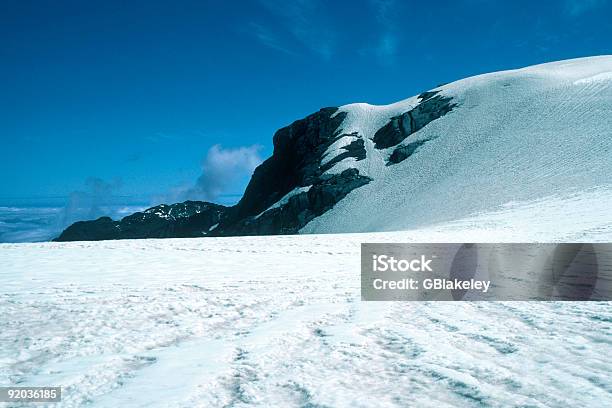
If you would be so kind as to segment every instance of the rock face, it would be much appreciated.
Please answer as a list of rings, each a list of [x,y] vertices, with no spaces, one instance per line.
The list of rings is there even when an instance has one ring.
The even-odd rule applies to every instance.
[[[109,217],[100,217],[99,219],[91,221],[82,221],[76,222],[64,230],[59,237],[54,240],[59,242],[66,241],[94,241],[101,240],[120,239],[120,232],[118,228],[118,222],[114,221]]]
[[[277,131],[273,138],[274,150],[272,156],[256,168],[242,198],[236,206],[234,218],[239,219],[259,214],[296,187],[310,185],[316,182],[322,171],[320,163],[323,154],[329,146],[341,136],[336,132],[345,117],[345,113],[337,113],[338,108],[324,108],[319,111],[305,118]]]
[[[164,204],[150,208],[142,212],[137,212],[118,221],[114,221],[108,217],[102,217],[96,220],[76,222],[63,231],[56,241],[104,240],[115,239],[165,238],[174,237],[196,237],[206,235],[214,226],[218,224],[227,207],[207,202],[191,201],[169,205]]]
[[[391,165],[399,163],[406,159],[412,155],[423,145],[432,139],[427,139],[423,140],[417,141],[400,146],[395,148],[389,158],[387,165]]]
[[[274,145],[274,154],[256,169],[246,189],[243,198],[233,207],[214,234],[218,235],[289,234],[297,233],[307,222],[331,208],[351,191],[369,182],[369,178],[359,174],[358,169],[349,169],[337,175],[328,175],[323,173],[342,159],[350,157],[360,160],[365,158],[364,140],[358,139],[342,149],[344,153],[324,165],[321,164],[325,152],[335,142],[345,136],[358,136],[342,134],[337,130],[347,114],[338,112],[338,108],[325,108],[276,132],[273,139]],[[266,210],[291,192],[302,189],[285,201],[282,206]]]
[[[387,166],[401,162],[416,152],[418,148],[429,140],[419,141],[401,145],[406,138],[453,109],[452,100],[433,91],[419,95],[419,103],[406,112],[390,118],[388,123],[377,131],[370,142],[358,132],[344,133],[341,125],[348,114],[338,108],[324,108],[277,131],[273,138],[274,150],[272,155],[256,168],[241,200],[234,207],[226,207],[210,203],[193,201],[170,205],[161,205],[128,216],[117,222],[105,217],[92,221],[77,222],[66,229],[56,241],[183,237],[284,234],[295,234],[309,222],[332,208],[352,191],[372,181],[368,175],[362,174],[356,165],[334,171],[334,167],[340,163],[357,163],[367,158],[366,143],[373,144],[376,149],[396,148],[388,157]]]
[[[272,208],[254,217],[248,217],[214,232],[218,235],[260,235],[283,234],[295,234],[311,220],[327,211],[354,189],[362,186],[370,181],[368,177],[359,175],[357,169],[348,169],[337,175],[321,177],[309,188],[290,197],[280,206]]]
[[[377,149],[385,149],[397,145],[412,134],[418,131],[434,120],[436,120],[452,110],[456,105],[452,103],[452,99],[438,94],[435,90],[419,95],[420,102],[417,106],[401,115],[391,118],[390,122],[375,133],[373,140]]]

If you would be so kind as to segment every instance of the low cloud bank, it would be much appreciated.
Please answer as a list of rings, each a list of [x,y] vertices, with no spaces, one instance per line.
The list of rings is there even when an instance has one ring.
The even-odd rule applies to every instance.
[[[56,237],[68,226],[77,221],[92,220],[104,216],[108,216],[114,219],[119,219],[134,212],[142,210],[143,206],[124,205],[125,198],[117,195],[121,188],[121,180],[116,180],[109,182],[99,178],[91,177],[86,180],[82,188],[69,194],[63,207],[58,205],[36,206],[0,206],[0,242],[34,242],[47,241]]]
[[[0,207],[0,242],[26,242],[47,241],[58,236],[64,228],[78,221],[93,220],[103,216],[119,219],[134,212],[144,210],[144,206],[125,205],[126,197],[120,196],[122,185],[121,179],[108,181],[95,177],[90,177],[85,182],[83,188],[69,193],[65,206],[33,207]],[[218,144],[208,150],[202,162],[202,173],[193,185],[179,188],[164,196],[153,198],[152,205],[190,200],[219,201],[226,197],[239,198],[235,193],[242,190],[255,169],[262,161],[260,154],[262,147],[258,145],[245,146],[233,148],[225,148]]]

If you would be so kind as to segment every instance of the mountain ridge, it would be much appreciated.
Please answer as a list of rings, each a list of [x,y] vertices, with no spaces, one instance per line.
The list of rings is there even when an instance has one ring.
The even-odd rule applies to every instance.
[[[394,104],[379,106],[360,103],[322,109],[277,131],[273,137],[274,153],[256,168],[242,198],[233,207],[209,207],[199,213],[213,213],[163,222],[152,216],[140,232],[133,232],[142,223],[132,222],[130,234],[119,233],[118,238],[137,237],[219,236],[402,230],[467,217],[473,214],[493,211],[510,202],[535,200],[556,194],[573,193],[612,184],[612,58],[601,56],[542,64],[521,69],[480,75],[440,86]],[[100,219],[77,223],[67,228],[57,240],[105,239],[95,230],[124,229],[119,221]],[[151,228],[150,223],[166,227]]]

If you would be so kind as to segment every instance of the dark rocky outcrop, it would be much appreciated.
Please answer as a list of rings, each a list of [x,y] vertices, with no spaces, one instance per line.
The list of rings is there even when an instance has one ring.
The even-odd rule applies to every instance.
[[[412,109],[398,116],[394,117],[384,126],[375,133],[373,140],[377,149],[385,149],[396,145],[400,143],[412,134],[418,131],[433,121],[443,116],[452,110],[457,105],[452,102],[452,98],[437,94],[439,91],[429,91],[419,95],[420,103]]]
[[[59,237],[53,240],[58,242],[69,241],[90,241],[107,240],[120,239],[120,233],[117,221],[113,221],[110,217],[101,217],[96,220],[75,222],[63,231]]]
[[[151,238],[277,234],[294,234],[308,222],[331,208],[351,191],[369,182],[369,178],[359,174],[358,169],[348,169],[337,175],[323,174],[340,161],[351,156],[360,161],[366,157],[364,142],[358,134],[341,134],[339,127],[346,115],[335,108],[326,108],[277,131],[273,138],[274,148],[273,155],[256,168],[241,200],[234,207],[225,207],[210,203],[192,201],[170,205],[161,205],[126,217],[117,222],[105,217],[91,221],[77,222],[66,229],[56,241]],[[322,166],[321,161],[326,151],[335,141],[346,136],[355,138],[351,143],[340,149],[344,151]],[[308,187],[308,191],[304,191],[288,199],[284,205],[265,211],[288,193],[298,187]]]
[[[120,239],[160,238],[177,237],[194,237],[206,235],[212,226],[219,223],[222,215],[228,207],[206,202],[194,201],[186,201],[186,202],[169,205],[164,204],[150,208],[142,212],[137,212],[118,221],[114,221],[108,217],[102,217],[96,220],[76,222],[63,231],[56,241],[101,240]]]
[[[295,234],[310,221],[314,218],[321,215],[330,209],[351,191],[370,182],[370,178],[359,174],[357,169],[352,168],[335,175],[323,176],[314,183],[307,191],[301,192],[289,198],[284,205],[270,209],[254,217],[250,217],[227,227],[222,227],[217,234],[224,235],[259,235],[282,234]]]
[[[387,166],[399,163],[406,159],[412,155],[423,145],[433,139],[425,139],[423,140],[416,141],[397,147],[391,154],[387,163]]]
[[[323,172],[324,172],[332,168],[336,164],[341,161],[347,158],[352,157],[358,161],[362,160],[366,158],[366,152],[364,143],[363,139],[360,138],[353,141],[349,144],[340,148],[345,151],[341,153],[320,167]]]
[[[122,238],[132,239],[141,238],[190,237],[194,237],[206,235],[211,227],[219,223],[227,207],[207,202],[195,201],[185,201],[187,202],[170,205],[161,205],[148,209],[143,212],[138,212],[124,218],[120,222],[120,227],[122,234]]]
[[[351,157],[361,160],[365,158],[364,142],[357,133],[342,134],[339,127],[346,115],[335,108],[324,108],[318,112],[277,131],[273,138],[274,154],[256,169],[248,185],[242,198],[235,207],[231,209],[213,234],[218,235],[290,234],[295,233],[313,218],[330,209],[351,191],[369,182],[369,178],[359,174],[358,169],[349,169],[337,175],[323,174],[341,160]],[[342,137],[352,137],[356,139],[341,149],[345,151],[322,166],[321,162],[326,151],[331,145]],[[309,187],[308,192],[299,193],[292,197],[282,206],[266,211],[270,207],[290,192],[298,187]]]
[[[290,125],[277,131],[273,138],[273,155],[256,168],[242,198],[233,210],[232,218],[239,219],[256,215],[262,212],[296,187],[312,185],[323,172],[320,166],[321,158],[328,147],[342,136],[337,130],[347,114],[337,112],[339,108],[325,108],[303,119],[296,121]]]

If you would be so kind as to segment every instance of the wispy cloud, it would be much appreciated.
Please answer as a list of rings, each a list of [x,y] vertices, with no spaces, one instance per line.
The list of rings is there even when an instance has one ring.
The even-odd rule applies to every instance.
[[[565,13],[573,17],[577,17],[588,12],[596,9],[606,5],[608,0],[565,0]]]
[[[165,196],[156,198],[160,201],[171,202],[190,200],[215,201],[219,198],[235,191],[241,182],[251,176],[254,170],[262,161],[260,154],[262,146],[258,145],[245,146],[234,148],[225,148],[217,144],[209,149],[202,163],[202,173],[194,184],[190,186],[178,187]]]
[[[60,223],[63,228],[77,221],[97,219],[102,216],[108,216],[112,217],[116,215],[113,209],[117,191],[121,189],[122,181],[118,179],[108,182],[100,178],[94,177],[89,177],[85,183],[84,188],[70,193],[61,215]]]
[[[296,53],[285,46],[283,44],[282,38],[277,34],[273,33],[270,29],[260,24],[252,22],[249,26],[252,32],[256,39],[264,45],[272,49],[291,55],[295,55]]]
[[[336,49],[336,31],[326,12],[326,3],[316,0],[302,0],[294,1],[272,0],[260,0],[260,4],[273,16],[276,22],[272,25],[259,22],[250,24],[254,35],[263,45],[279,51],[290,54],[298,54],[297,47],[303,47],[325,59],[331,59]]]
[[[376,42],[371,50],[381,64],[386,65],[393,62],[397,54],[399,39],[397,32],[397,26],[392,16],[396,5],[394,0],[369,0],[374,11],[379,28],[379,32]]]

